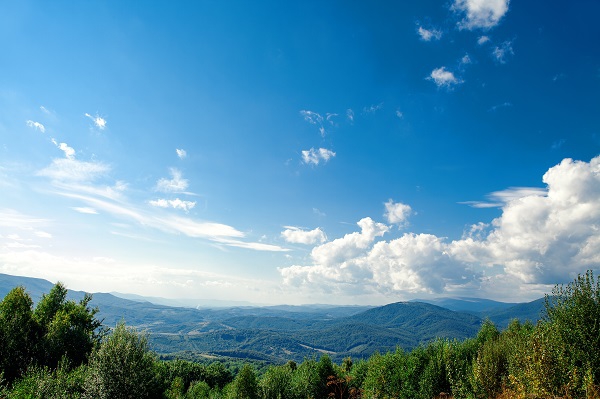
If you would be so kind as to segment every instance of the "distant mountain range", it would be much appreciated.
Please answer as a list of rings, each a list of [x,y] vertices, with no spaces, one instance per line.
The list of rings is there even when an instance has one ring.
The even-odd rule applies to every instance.
[[[94,293],[91,305],[99,308],[98,316],[106,326],[112,327],[122,320],[128,325],[147,332],[153,349],[160,354],[189,357],[216,356],[261,360],[278,363],[290,360],[301,361],[306,358],[327,352],[336,362],[348,356],[355,358],[368,357],[376,351],[384,352],[399,347],[410,349],[437,338],[463,339],[475,336],[485,318],[489,318],[500,328],[505,328],[512,319],[537,321],[544,308],[544,298],[528,303],[506,303],[476,298],[444,298],[426,301],[399,302],[379,307],[311,305],[295,306],[245,306],[201,308],[156,304],[158,298],[130,296],[133,300],[106,293]],[[16,286],[23,285],[36,302],[54,286],[46,280],[0,274],[0,299]],[[84,292],[69,290],[69,298],[76,300],[83,298]],[[171,303],[163,299],[163,303]]]

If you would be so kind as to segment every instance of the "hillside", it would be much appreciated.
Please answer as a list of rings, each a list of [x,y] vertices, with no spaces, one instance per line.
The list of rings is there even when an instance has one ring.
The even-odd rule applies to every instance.
[[[233,307],[227,308],[201,309],[154,304],[141,297],[131,300],[104,293],[94,293],[91,305],[99,308],[98,316],[105,326],[113,327],[122,319],[128,325],[147,332],[153,349],[162,354],[185,353],[199,355],[213,355],[262,360],[273,362],[297,361],[327,352],[334,360],[339,361],[345,357],[365,358],[377,351],[384,352],[400,347],[408,350],[437,338],[462,339],[475,336],[483,320],[486,316],[503,329],[512,318],[536,321],[543,306],[543,299],[523,304],[505,304],[491,301],[468,299],[452,299],[449,303],[454,307],[463,307],[477,304],[485,310],[481,312],[461,312],[422,302],[400,302],[378,307],[312,305],[306,306]],[[35,302],[54,285],[44,280],[0,274],[0,294],[3,298],[16,285],[24,285]],[[69,290],[69,298],[77,300],[83,297],[83,292]]]

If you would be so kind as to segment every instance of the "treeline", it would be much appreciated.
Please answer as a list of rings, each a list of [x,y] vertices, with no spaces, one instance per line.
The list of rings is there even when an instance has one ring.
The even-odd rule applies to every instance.
[[[566,286],[557,286],[546,299],[545,314],[537,324],[513,322],[502,332],[489,321],[484,322],[476,337],[462,341],[438,340],[408,352],[401,349],[354,362],[349,357],[337,366],[326,356],[304,360],[300,365],[291,361],[284,365],[274,365],[259,373],[248,363],[235,372],[219,363],[201,364],[183,360],[161,361],[150,351],[146,336],[120,323],[109,333],[101,328],[95,317],[97,310],[88,307],[90,296],[77,303],[66,299],[66,289],[59,282],[34,308],[31,299],[22,287],[14,288],[0,304],[0,398],[152,398],[185,399],[189,398],[274,399],[434,398],[439,397],[472,398],[600,398],[600,281],[589,271]]]

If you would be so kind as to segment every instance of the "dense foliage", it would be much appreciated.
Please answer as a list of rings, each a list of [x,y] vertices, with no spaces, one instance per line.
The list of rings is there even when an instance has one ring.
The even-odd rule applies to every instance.
[[[335,398],[339,399],[378,398],[550,398],[600,398],[600,282],[590,271],[565,286],[557,286],[546,299],[546,310],[543,318],[535,325],[514,320],[505,330],[499,331],[491,321],[484,322],[476,336],[462,341],[438,339],[411,351],[397,350],[354,362],[348,357],[339,364],[333,363],[328,355],[306,359],[298,364],[292,361],[258,370],[249,363],[235,369],[227,368],[221,363],[201,364],[186,360],[160,360],[149,350],[147,336],[119,323],[109,335],[99,332],[100,323],[95,319],[96,310],[88,308],[89,296],[78,303],[66,300],[66,289],[59,283],[34,308],[31,299],[22,287],[14,288],[0,304],[0,370],[2,377],[1,398],[145,398],[278,399]]]

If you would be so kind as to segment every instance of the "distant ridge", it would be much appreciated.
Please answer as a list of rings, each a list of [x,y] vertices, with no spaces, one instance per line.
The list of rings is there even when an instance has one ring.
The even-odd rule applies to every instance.
[[[174,306],[150,302],[160,298],[132,297],[138,300],[127,299],[107,293],[94,293],[91,305],[99,308],[98,318],[108,327],[113,327],[120,321],[149,333],[151,347],[160,354],[175,356],[182,353],[187,357],[224,356],[249,359],[262,359],[269,362],[301,361],[305,358],[328,353],[334,361],[341,361],[344,357],[365,358],[377,351],[384,352],[400,347],[408,350],[437,338],[463,339],[475,336],[486,316],[500,328],[505,328],[512,319],[538,321],[544,306],[544,299],[518,304],[511,304],[476,298],[440,298],[433,304],[420,301],[399,302],[377,307],[368,306],[288,305],[256,307],[244,306],[201,308]],[[46,280],[0,274],[0,295],[2,299],[14,286],[23,285],[35,301],[54,286]],[[84,292],[69,291],[68,298],[77,300],[83,298]]]

